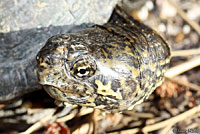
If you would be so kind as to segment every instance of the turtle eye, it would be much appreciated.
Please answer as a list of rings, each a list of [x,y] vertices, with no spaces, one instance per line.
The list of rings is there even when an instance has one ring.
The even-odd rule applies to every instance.
[[[88,75],[90,72],[90,68],[86,67],[88,66],[84,66],[82,67],[78,67],[76,71],[76,75],[79,77],[84,77],[88,76]]]
[[[82,60],[78,60],[80,61],[75,62],[72,68],[71,69],[71,74],[77,78],[86,78],[90,77],[95,73],[96,69],[96,67],[93,63],[93,62],[86,61]]]

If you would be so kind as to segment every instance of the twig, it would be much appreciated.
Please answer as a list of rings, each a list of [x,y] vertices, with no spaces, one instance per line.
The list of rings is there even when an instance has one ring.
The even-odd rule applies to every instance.
[[[154,118],[154,115],[151,113],[138,113],[130,111],[131,112],[128,111],[125,113],[133,117],[144,118]]]
[[[91,113],[95,110],[92,108],[91,108],[82,107],[82,108],[78,114],[78,116],[83,116]]]
[[[140,120],[138,121],[136,121],[129,124],[128,127],[133,128],[139,126],[141,126],[143,122]]]
[[[147,125],[154,124],[164,119],[161,117],[156,117],[152,119],[147,119],[146,123]]]
[[[199,127],[199,123],[195,122],[197,123],[194,123],[187,127],[186,129],[193,129],[197,127]]]
[[[74,110],[74,111],[70,113],[70,114],[63,117],[57,119],[56,121],[59,122],[65,122],[70,120],[74,118],[76,115],[78,111],[79,110]]]
[[[30,134],[35,131],[39,129],[43,126],[43,124],[49,120],[53,117],[53,114],[49,115],[41,120],[34,124],[25,131],[18,134]]]
[[[198,106],[193,108],[183,113],[169,119],[161,122],[157,123],[156,124],[147,126],[142,129],[143,133],[146,133],[157,130],[166,126],[166,128],[162,130],[164,131],[161,131],[167,133],[167,129],[168,131],[174,124],[187,118],[197,113],[198,112],[200,112],[200,105]],[[123,130],[119,132],[113,132],[107,134],[133,134],[139,132],[140,129],[138,128],[132,128],[134,129],[124,130]]]
[[[34,132],[38,130],[43,127],[43,125],[52,119],[53,119],[58,115],[54,115],[53,117],[53,113],[50,115],[49,115],[46,117],[37,122],[30,127],[25,131],[18,134],[29,134]],[[75,112],[71,112],[70,114],[56,120],[58,122],[63,122],[67,121],[71,119],[76,116],[77,111]]]
[[[200,55],[200,49],[190,49],[188,50],[176,50],[171,52],[172,57],[181,56],[187,56],[196,55]]]
[[[109,132],[111,133],[108,132],[107,134],[134,134],[139,132],[141,130],[138,128],[132,128],[134,129],[124,130],[116,132]]]
[[[91,134],[97,134],[97,117],[96,119],[97,115],[98,117],[99,111],[95,109],[94,111],[93,109],[92,119],[93,129],[93,133]]]
[[[170,78],[172,78],[182,73],[191,69],[200,65],[200,56],[197,56],[188,61],[176,66],[171,68],[168,70],[167,71],[165,74],[165,77]]]
[[[171,124],[167,125],[164,129],[163,127],[163,131],[162,129],[160,133],[163,134],[169,134],[169,131],[173,125],[174,124]]]
[[[91,122],[89,122],[89,128],[87,134],[90,134],[94,132],[94,130],[93,123]]]
[[[150,125],[143,128],[142,130],[145,134],[145,132],[149,132],[157,130],[166,126],[170,124],[174,124],[187,118],[197,113],[198,112],[200,112],[200,105],[198,106],[197,106],[183,113],[169,119],[155,124],[154,125]]]
[[[107,132],[116,131],[121,129],[125,127],[127,124],[119,123],[121,124],[116,125],[118,126],[110,127],[106,128],[106,130]],[[141,124],[140,123],[140,125],[141,125]]]
[[[175,78],[167,78],[170,80],[177,83],[186,87],[190,87],[188,88],[192,89],[196,91],[200,91],[200,86],[197,85],[189,82],[184,82],[186,81],[183,82]]]
[[[199,126],[199,122],[197,122],[199,121],[195,122],[190,125],[185,128],[187,129],[193,129]],[[187,120],[198,119],[200,117],[200,113],[198,114],[193,115],[191,118],[190,118]]]
[[[200,37],[200,27],[196,22],[192,20],[188,17],[187,16],[183,10],[179,8],[180,7],[176,5],[171,1],[173,0],[168,0],[169,4],[171,4],[174,8],[175,10],[176,8],[177,13],[189,24],[190,24],[193,29],[196,30],[196,31],[199,35]]]
[[[29,114],[33,114],[41,111],[45,109],[40,108],[36,108],[32,109],[33,108],[27,108],[27,113]]]
[[[164,134],[168,134],[171,132],[169,132],[171,128],[171,131],[173,131],[172,125],[173,127],[174,123],[173,123],[168,125],[164,128],[162,129],[164,130],[160,130],[162,131],[158,133]],[[195,122],[197,123],[194,123],[187,127],[187,128],[184,130],[193,129],[199,126],[199,123]],[[193,116],[191,116],[188,120],[199,117],[195,115]],[[173,133],[175,133],[174,131]]]

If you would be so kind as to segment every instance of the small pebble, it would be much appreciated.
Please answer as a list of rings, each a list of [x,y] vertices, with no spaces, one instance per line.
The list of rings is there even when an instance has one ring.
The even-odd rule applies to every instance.
[[[199,37],[197,33],[195,32],[193,32],[191,33],[189,39],[190,37],[191,41],[193,44],[197,44],[199,41]]]
[[[189,34],[191,30],[191,27],[188,25],[184,25],[183,28],[183,33],[185,34]]]
[[[143,21],[147,19],[149,14],[148,10],[145,6],[141,8],[137,13],[138,17],[142,20],[143,20]]]
[[[137,105],[135,108],[137,112],[142,112],[143,111],[143,107],[141,105]]]
[[[161,23],[158,27],[159,32],[165,32],[166,31],[166,27],[165,24]]]
[[[167,1],[163,1],[161,10],[160,14],[161,18],[166,19],[170,17],[175,17],[177,12],[176,13],[176,9],[173,9],[175,8],[171,6]]]
[[[186,13],[189,18],[193,20],[196,20],[200,15],[200,8],[198,7],[199,8],[195,7],[193,8]]]
[[[170,114],[165,111],[161,111],[161,116],[165,119],[170,118]]]
[[[154,6],[153,2],[151,1],[147,1],[145,5],[145,6],[149,11],[153,10]]]
[[[176,36],[179,32],[180,34],[181,30],[180,27],[178,27],[175,25],[168,24],[167,27],[167,34],[169,35]]]

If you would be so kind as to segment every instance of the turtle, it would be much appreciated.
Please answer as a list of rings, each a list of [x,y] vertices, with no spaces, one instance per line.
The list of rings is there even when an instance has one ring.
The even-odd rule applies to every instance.
[[[23,96],[36,90],[41,90],[42,86],[38,82],[36,75],[36,63],[35,58],[38,52],[43,46],[48,38],[49,38],[53,35],[60,33],[66,33],[75,32],[88,27],[94,24],[94,23],[101,24],[105,23],[109,18],[115,5],[119,0],[103,0],[99,1],[89,0],[83,0],[67,1],[63,0],[57,1],[41,0],[43,1],[27,0],[22,1],[20,0],[11,1],[9,0],[2,0],[0,3],[0,10],[1,8],[0,17],[0,84],[0,103],[4,103],[15,102],[16,99],[20,99]]]
[[[47,93],[53,98],[58,101],[66,104],[84,106],[95,108],[111,112],[122,112],[128,110],[132,110],[136,105],[141,103],[148,98],[157,87],[162,83],[164,74],[169,66],[170,60],[170,48],[166,41],[155,31],[132,17],[117,4],[108,22],[102,25],[95,25],[78,32],[74,33],[57,34],[48,39],[46,43],[36,56],[37,66],[37,74],[39,82],[44,88]]]

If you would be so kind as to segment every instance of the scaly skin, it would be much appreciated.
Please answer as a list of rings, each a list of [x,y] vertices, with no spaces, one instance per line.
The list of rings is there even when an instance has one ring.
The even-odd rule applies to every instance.
[[[168,67],[170,60],[170,49],[166,42],[153,30],[130,17],[117,5],[112,15],[109,22],[101,26],[97,25],[77,33],[73,34],[61,34],[51,37],[37,55],[38,73],[38,78],[40,83],[51,96],[57,100],[73,104],[92,107],[113,112],[128,110],[132,109],[137,104],[139,104],[149,97],[149,95],[161,84],[165,72]]]

